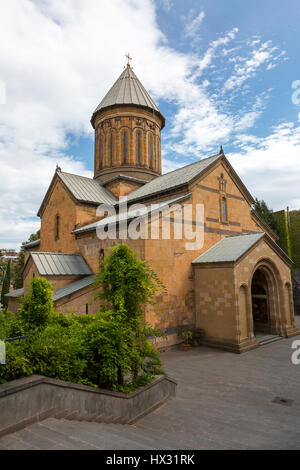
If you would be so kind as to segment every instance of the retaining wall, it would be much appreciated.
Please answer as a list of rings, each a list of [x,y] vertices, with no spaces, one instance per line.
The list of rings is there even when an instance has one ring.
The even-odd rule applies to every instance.
[[[95,420],[107,422],[131,423],[154,409],[171,397],[175,396],[176,390],[176,383],[171,379],[165,376],[158,376],[152,383],[133,392],[126,394],[62,381],[35,375],[0,385],[0,436],[15,431],[35,422],[40,421],[50,416],[56,416],[67,411],[76,413],[86,420]]]

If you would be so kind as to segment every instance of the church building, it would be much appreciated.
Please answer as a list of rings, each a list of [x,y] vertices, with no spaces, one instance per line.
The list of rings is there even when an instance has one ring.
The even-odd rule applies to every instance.
[[[148,261],[167,289],[167,293],[157,295],[156,304],[145,309],[145,318],[148,323],[164,332],[160,347],[171,346],[181,342],[180,334],[184,329],[200,328],[203,333],[203,344],[239,353],[259,347],[261,335],[289,337],[300,334],[295,325],[291,272],[292,262],[276,243],[277,237],[253,209],[254,200],[221,149],[217,154],[162,175],[161,154],[161,132],[165,125],[165,118],[141,83],[129,64],[93,113],[91,123],[95,131],[94,178],[89,178],[64,172],[58,166],[38,212],[41,222],[40,240],[27,244],[23,274],[24,288],[9,294],[9,310],[16,311],[29,280],[35,276],[45,277],[55,287],[53,297],[56,309],[63,313],[96,314],[98,306],[94,299],[93,279],[99,268],[99,261],[108,254],[108,248],[125,241],[141,259]],[[151,216],[147,220],[148,236],[123,240],[119,224],[122,201],[126,199],[131,220],[140,216],[136,204],[145,205],[148,217],[152,214],[158,225],[158,236],[151,238]],[[189,224],[193,233],[202,237],[202,244],[194,247],[185,233],[180,237],[176,236],[177,214],[188,204],[191,208]],[[99,224],[105,225],[108,221],[96,211],[101,203],[114,208],[116,216],[110,215],[109,221],[117,224],[115,238],[100,239],[98,235]],[[164,212],[151,209],[155,205],[161,209],[174,205],[178,208],[170,214],[170,235],[168,239],[162,235]],[[203,207],[201,222],[196,216],[196,207]]]

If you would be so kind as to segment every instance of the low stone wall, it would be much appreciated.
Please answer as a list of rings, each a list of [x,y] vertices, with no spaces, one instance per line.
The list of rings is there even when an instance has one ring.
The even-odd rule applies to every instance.
[[[158,407],[169,398],[175,396],[176,390],[176,383],[170,378],[163,376],[158,376],[152,383],[133,392],[125,394],[62,381],[35,375],[0,385],[0,436],[15,431],[35,422],[40,421],[51,416],[61,416],[73,412],[82,419],[108,422],[131,423]]]

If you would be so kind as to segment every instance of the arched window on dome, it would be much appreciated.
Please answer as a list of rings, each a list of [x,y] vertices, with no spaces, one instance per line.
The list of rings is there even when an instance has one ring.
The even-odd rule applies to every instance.
[[[153,149],[152,138],[152,134],[149,134],[149,164],[151,168],[153,165]]]
[[[140,165],[141,163],[141,133],[139,130],[137,133],[137,164]]]
[[[127,157],[127,131],[124,131],[123,134],[123,163],[126,163]]]
[[[114,165],[113,164],[113,135],[111,132],[110,137],[110,166]]]
[[[103,167],[103,135],[100,135],[100,143],[99,160],[99,168],[102,169]]]

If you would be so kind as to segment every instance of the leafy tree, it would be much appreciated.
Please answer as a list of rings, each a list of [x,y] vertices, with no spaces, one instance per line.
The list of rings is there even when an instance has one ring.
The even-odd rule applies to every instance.
[[[15,264],[14,281],[15,289],[21,289],[23,286],[23,282],[22,271],[24,266],[25,258],[25,252],[23,247],[22,247],[19,253],[19,254],[16,265]]]
[[[162,290],[166,293],[166,289],[148,263],[138,259],[133,251],[125,244],[119,244],[112,249],[111,253],[105,260],[101,262],[99,274],[96,277],[94,285],[102,289],[96,294],[96,298],[100,299],[101,305],[106,310],[112,310],[114,314],[119,320],[129,324],[135,333],[139,333],[141,321],[143,320],[144,308],[147,303],[154,304],[153,300],[157,291]]]
[[[131,373],[134,381],[138,379],[139,374],[144,374],[144,377],[159,370],[160,362],[157,351],[148,340],[146,335],[158,336],[159,332],[144,323],[144,311],[146,304],[154,304],[154,297],[157,291],[167,292],[165,288],[154,271],[147,262],[138,259],[133,251],[126,244],[119,244],[113,248],[109,256],[101,263],[99,272],[96,277],[94,285],[101,288],[96,295],[105,311],[98,326],[102,330],[102,334],[96,335],[94,343],[95,349],[95,354],[100,354],[101,369],[105,370],[106,378],[109,378],[111,387],[120,389],[124,383],[124,377],[126,373]]]
[[[31,234],[26,242],[22,242],[22,246],[21,249],[19,253],[18,259],[14,269],[14,279],[15,289],[19,289],[23,287],[23,283],[22,272],[24,266],[25,258],[25,254],[24,245],[25,245],[30,242],[40,239],[40,230],[39,230],[35,233]]]
[[[9,260],[7,264],[6,272],[4,278],[2,286],[1,297],[1,303],[4,309],[7,309],[8,305],[8,299],[6,296],[6,294],[8,294],[10,290],[11,267],[11,261]]]
[[[261,201],[256,198],[255,200],[254,209],[263,221],[264,221],[278,236],[280,231],[279,228],[277,219],[272,209],[269,208],[264,200],[261,200]]]
[[[37,231],[37,232],[30,235],[28,241],[24,243],[22,244],[24,244],[35,241],[40,239],[40,230]]]
[[[44,278],[39,278],[37,277],[30,280],[28,287],[28,291],[25,296],[19,311],[20,317],[28,331],[43,328],[49,323],[55,314],[52,295],[53,291],[52,285]]]

